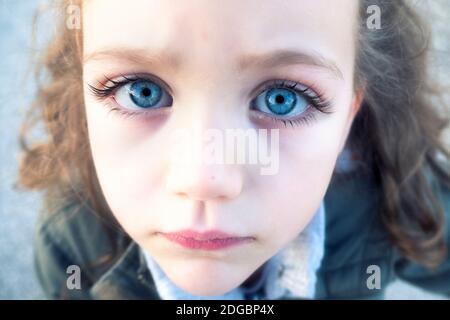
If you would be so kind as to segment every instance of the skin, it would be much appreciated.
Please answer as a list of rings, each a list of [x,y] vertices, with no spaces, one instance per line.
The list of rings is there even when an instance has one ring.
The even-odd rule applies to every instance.
[[[344,145],[352,122],[359,108],[361,95],[353,90],[357,2],[352,0],[335,1],[321,0],[230,0],[224,1],[128,0],[124,6],[121,0],[90,0],[83,3],[84,96],[90,143],[97,174],[105,197],[115,217],[134,240],[152,255],[169,278],[179,287],[192,294],[205,296],[224,294],[240,285],[262,265],[297,236],[306,226],[320,205],[330,181],[338,156]],[[169,138],[176,128],[215,129],[239,128],[244,129],[279,128],[279,172],[274,175],[262,175],[253,164],[208,164],[198,161],[183,165],[172,162],[170,156],[175,147]],[[280,122],[262,120],[248,111],[255,88],[270,79],[286,79],[316,88],[330,101],[332,113],[326,114],[317,112],[314,118],[306,123],[286,127]],[[89,90],[88,85],[97,86],[107,78],[137,73],[153,75],[167,84],[173,98],[172,106],[143,117],[126,117],[116,112],[110,112],[107,106],[115,103],[111,97],[100,102]],[[183,229],[205,230],[218,229],[236,235],[252,237],[252,241],[225,249],[212,251],[188,249],[168,240],[156,232],[171,232]],[[313,65],[307,61],[271,67],[251,65],[242,70],[237,67],[242,56],[258,55],[285,48],[320,55],[328,66]],[[151,63],[147,58],[160,52],[164,60]],[[128,60],[126,50],[143,55]],[[104,54],[112,48],[120,51],[120,55]],[[173,66],[164,61],[173,56]]]

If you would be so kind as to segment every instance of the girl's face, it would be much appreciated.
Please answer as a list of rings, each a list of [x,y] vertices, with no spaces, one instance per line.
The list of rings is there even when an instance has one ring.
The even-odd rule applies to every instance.
[[[302,231],[318,208],[330,181],[338,154],[342,149],[360,101],[353,89],[357,12],[358,1],[310,0],[232,0],[222,1],[200,0],[181,1],[173,0],[89,0],[83,4],[84,60],[84,94],[90,143],[99,180],[109,206],[121,225],[137,243],[151,254],[171,280],[184,290],[197,295],[216,295],[225,293],[238,286]],[[270,130],[267,141],[272,160],[277,162],[269,175],[251,161],[234,162],[204,161],[210,151],[228,153],[234,144],[214,144],[202,134],[214,132],[225,141],[227,132],[240,132],[236,129],[252,131],[263,129]],[[175,150],[187,146],[197,157],[185,162]],[[255,145],[249,142],[246,150],[255,156]],[[177,140],[173,137],[181,128],[186,130]]]

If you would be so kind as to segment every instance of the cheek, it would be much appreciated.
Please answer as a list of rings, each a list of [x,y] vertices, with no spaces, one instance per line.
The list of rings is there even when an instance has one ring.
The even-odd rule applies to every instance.
[[[345,114],[335,114],[331,116],[324,117],[308,126],[289,131],[280,131],[279,173],[270,177],[260,177],[259,188],[260,197],[265,199],[264,209],[267,214],[267,234],[276,234],[273,238],[279,243],[285,243],[295,238],[298,234],[308,223],[318,208],[327,190],[340,150],[341,140],[345,132]]]
[[[119,115],[110,113],[97,103],[86,102],[86,110],[90,143],[95,167],[103,193],[112,211],[121,224],[132,229],[136,228],[134,224],[138,223],[137,215],[145,204],[151,203],[153,199],[160,190],[161,182],[161,174],[165,169],[164,153],[167,146],[156,129],[165,119],[159,118],[137,124],[134,120],[121,119]]]

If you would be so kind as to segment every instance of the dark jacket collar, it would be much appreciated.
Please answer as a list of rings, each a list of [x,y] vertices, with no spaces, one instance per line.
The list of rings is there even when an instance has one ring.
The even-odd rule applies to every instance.
[[[132,242],[125,251],[118,261],[104,274],[97,280],[90,290],[91,298],[98,299],[160,299],[150,273],[147,267],[144,256],[136,243]]]

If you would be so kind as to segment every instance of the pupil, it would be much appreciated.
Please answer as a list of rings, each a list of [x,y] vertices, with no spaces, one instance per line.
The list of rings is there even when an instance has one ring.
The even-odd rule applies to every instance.
[[[151,92],[151,91],[149,88],[145,88],[142,90],[142,94],[146,97],[150,96]]]
[[[275,101],[278,103],[283,103],[284,101],[284,97],[280,95],[277,95]]]

